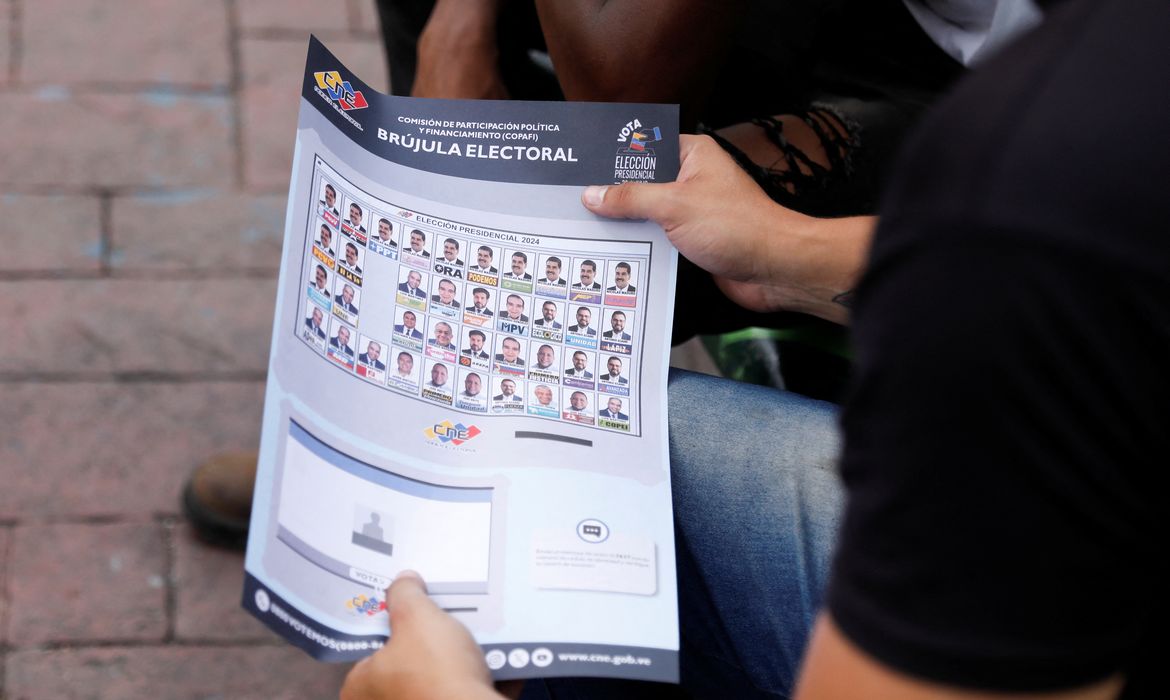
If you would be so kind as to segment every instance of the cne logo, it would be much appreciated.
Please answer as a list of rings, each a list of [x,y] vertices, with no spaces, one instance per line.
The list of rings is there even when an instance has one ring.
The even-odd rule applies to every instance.
[[[368,104],[361,91],[353,90],[351,83],[342,79],[339,71],[328,71],[326,72],[315,72],[314,76],[318,87],[330,99],[336,102],[342,110],[347,111],[367,108]]]
[[[356,614],[370,616],[374,616],[381,612],[385,611],[387,607],[385,601],[381,600],[376,597],[368,597],[364,595],[358,595],[346,601],[345,607],[350,611]]]
[[[437,440],[442,444],[450,443],[454,445],[460,445],[479,435],[482,431],[475,425],[467,426],[461,423],[454,424],[449,420],[445,420],[441,423],[437,423],[423,431],[429,440]]]

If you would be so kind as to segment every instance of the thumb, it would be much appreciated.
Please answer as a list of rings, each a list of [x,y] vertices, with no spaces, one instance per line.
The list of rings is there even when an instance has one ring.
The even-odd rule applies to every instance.
[[[582,194],[582,202],[587,209],[599,215],[613,218],[652,219],[663,225],[663,219],[670,209],[668,201],[673,183],[624,183],[619,185],[599,186],[588,186]]]
[[[412,621],[440,610],[427,595],[425,583],[419,574],[413,571],[407,570],[398,574],[386,593],[386,598],[390,627],[393,634],[402,627],[410,626]]]

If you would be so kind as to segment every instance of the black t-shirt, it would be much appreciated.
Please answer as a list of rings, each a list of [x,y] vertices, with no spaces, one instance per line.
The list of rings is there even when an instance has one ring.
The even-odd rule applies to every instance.
[[[850,499],[828,597],[830,613],[846,636],[875,658],[904,673],[948,684],[993,690],[1054,690],[1082,685],[1122,672],[1129,678],[1124,697],[1170,697],[1152,650],[1167,627],[1165,491],[1160,476],[1170,459],[1170,4],[1165,0],[1074,1],[1057,6],[1043,25],[964,80],[926,119],[908,143],[887,196],[868,274],[859,289],[856,313],[857,377],[842,418],[846,435],[843,472]]]

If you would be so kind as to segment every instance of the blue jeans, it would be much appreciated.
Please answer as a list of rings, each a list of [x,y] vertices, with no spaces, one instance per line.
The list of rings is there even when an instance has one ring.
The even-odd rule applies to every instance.
[[[844,498],[836,467],[840,445],[835,406],[790,393],[672,369],[669,384],[670,443],[676,528],[681,636],[681,686],[596,679],[557,679],[527,683],[524,698],[721,698],[790,697],[812,623],[821,604]]]

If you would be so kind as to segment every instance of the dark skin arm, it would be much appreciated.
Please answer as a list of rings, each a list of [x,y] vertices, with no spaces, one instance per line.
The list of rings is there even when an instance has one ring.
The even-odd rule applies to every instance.
[[[698,105],[709,91],[720,59],[740,18],[743,0],[535,0],[539,18],[561,88],[569,100],[669,102]]]
[[[412,95],[418,97],[477,99],[506,99],[508,95],[498,70],[498,49],[496,41],[497,20],[502,0],[437,0],[431,15],[419,38],[418,51],[418,68]]]
[[[693,109],[702,104],[712,86],[724,52],[740,18],[744,0],[535,0],[538,16],[561,88],[569,100],[652,102],[677,102],[683,105],[683,122],[689,123]],[[419,41],[419,65],[413,95],[427,97],[468,98],[507,98],[498,70],[497,22],[502,1],[527,2],[528,0],[438,0]]]

